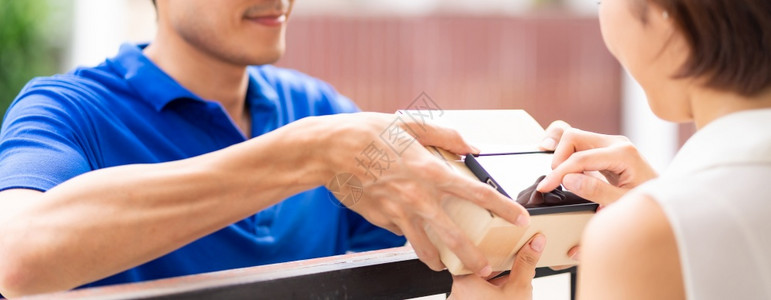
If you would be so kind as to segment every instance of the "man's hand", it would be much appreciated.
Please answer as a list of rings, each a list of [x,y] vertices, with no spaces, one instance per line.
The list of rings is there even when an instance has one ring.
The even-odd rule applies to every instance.
[[[453,130],[415,121],[409,117],[369,113],[333,116],[341,121],[334,123],[353,125],[337,129],[338,139],[343,141],[345,147],[338,151],[334,170],[351,173],[361,180],[363,193],[357,202],[344,201],[342,202],[374,224],[406,237],[421,260],[434,270],[440,270],[444,268],[436,248],[428,238],[427,232],[432,232],[457,256],[466,267],[481,276],[488,276],[492,270],[482,253],[443,210],[443,203],[450,199],[461,199],[473,202],[512,223],[522,226],[529,224],[529,215],[523,207],[481,182],[456,173],[442,161],[431,154],[424,146],[434,146],[459,154],[475,153],[479,151],[466,143],[458,133]]]
[[[470,275],[454,277],[450,299],[511,299],[515,300],[532,299],[532,280],[535,275],[535,268],[545,246],[546,239],[544,235],[540,234],[536,234],[528,243],[519,250],[514,261],[510,275],[496,278],[488,282],[481,278]]]
[[[543,192],[549,192],[561,184],[568,190],[586,199],[605,205],[614,202],[631,189],[658,176],[655,171],[626,137],[606,135],[588,132],[572,128],[566,123],[562,121],[555,121],[546,130],[547,136],[541,146],[543,149],[555,151],[552,167],[553,171],[538,185],[537,190]]]

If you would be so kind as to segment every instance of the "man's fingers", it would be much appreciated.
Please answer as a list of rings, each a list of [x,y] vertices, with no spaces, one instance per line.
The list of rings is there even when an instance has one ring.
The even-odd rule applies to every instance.
[[[474,203],[489,210],[496,215],[513,224],[519,226],[527,226],[530,221],[530,216],[526,209],[515,201],[506,197],[486,184],[457,175],[453,175],[453,178],[445,179],[448,183],[447,188],[454,196]]]
[[[579,258],[580,246],[573,246],[567,253],[568,257],[577,262],[578,262]],[[571,264],[573,265],[567,265],[551,266],[550,269],[557,271],[563,270],[566,269],[576,266],[576,264]]]
[[[538,233],[530,239],[530,241],[518,251],[508,278],[504,277],[498,278],[488,282],[474,275],[458,276],[453,276],[452,299],[504,299],[501,297],[505,295],[510,299],[532,299],[532,280],[535,275],[535,269],[538,261],[545,246],[546,240],[543,234]],[[507,282],[502,283],[503,279]]]
[[[520,249],[516,255],[509,278],[509,283],[516,287],[525,286],[530,286],[531,282],[535,275],[535,270],[537,263],[540,258],[546,243],[546,237],[542,234],[538,233],[524,246]]]
[[[550,266],[549,268],[555,271],[559,271],[563,270],[568,269],[575,266],[576,265],[558,265],[556,266]]]
[[[558,142],[560,141],[565,130],[566,130],[572,127],[569,124],[563,121],[559,120],[551,123],[545,130],[546,136],[540,144],[540,148],[544,150],[555,150]]]
[[[562,181],[563,186],[569,191],[581,197],[603,205],[607,205],[614,202],[623,196],[627,191],[627,189],[617,187],[595,177],[583,174],[575,173],[565,175]]]
[[[532,299],[532,280],[535,275],[535,269],[538,261],[545,246],[546,240],[543,234],[538,233],[531,238],[529,242],[518,251],[510,273],[507,278],[505,277],[498,278],[488,282],[474,275],[458,276],[453,276],[452,299],[465,299],[469,298],[478,299],[503,299],[502,296],[507,295],[509,299]]]
[[[417,141],[424,146],[433,146],[444,149],[457,154],[479,153],[479,150],[468,144],[456,130],[448,128],[427,123],[423,124],[411,123],[408,126],[415,131]]]
[[[475,275],[471,274],[472,275],[453,276],[453,283],[450,297],[447,299],[490,299],[490,292],[493,291],[493,286],[485,280]]]
[[[390,220],[383,216],[373,216],[367,219],[369,222],[375,225],[385,229],[397,235],[401,236],[405,235],[404,234],[397,224],[395,224]]]
[[[435,271],[440,271],[445,268],[444,264],[441,262],[438,251],[434,245],[431,242],[424,230],[417,222],[414,222],[405,226],[404,232],[406,237],[415,251],[420,260],[430,268]]]
[[[508,274],[488,280],[489,283],[496,286],[502,286],[506,284],[506,281],[507,283],[509,279],[509,275]]]
[[[486,258],[482,253],[472,242],[466,235],[455,223],[451,221],[445,213],[440,213],[430,220],[426,220],[427,224],[427,230],[431,230],[441,241],[444,245],[458,257],[465,267],[481,277],[486,277],[492,273],[492,268],[490,267]]]

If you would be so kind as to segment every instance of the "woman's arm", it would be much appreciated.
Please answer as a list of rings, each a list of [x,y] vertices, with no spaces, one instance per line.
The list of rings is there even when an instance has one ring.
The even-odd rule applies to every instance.
[[[578,299],[685,299],[685,294],[677,245],[672,228],[658,203],[645,195],[633,194],[623,198],[600,212],[592,219],[587,227],[582,240],[581,264],[579,268]]]

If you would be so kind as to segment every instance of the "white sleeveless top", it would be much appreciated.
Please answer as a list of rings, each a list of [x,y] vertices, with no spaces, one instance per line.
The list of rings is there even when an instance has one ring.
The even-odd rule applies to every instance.
[[[678,247],[687,299],[771,299],[771,108],[734,113],[715,120],[696,133],[680,150],[667,170],[658,178],[642,185],[633,191],[650,195],[660,204],[673,229]]]

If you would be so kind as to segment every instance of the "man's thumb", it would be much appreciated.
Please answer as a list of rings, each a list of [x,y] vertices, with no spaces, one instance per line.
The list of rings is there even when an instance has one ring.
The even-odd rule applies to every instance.
[[[517,286],[528,286],[534,277],[535,275],[535,268],[545,246],[546,240],[545,236],[538,232],[531,240],[520,249],[516,255],[509,278],[509,283],[513,283]]]

